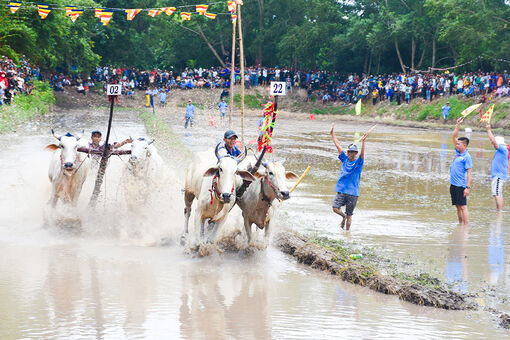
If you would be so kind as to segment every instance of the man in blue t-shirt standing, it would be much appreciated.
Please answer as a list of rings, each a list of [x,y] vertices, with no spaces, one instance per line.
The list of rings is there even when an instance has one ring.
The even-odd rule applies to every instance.
[[[460,129],[460,125],[464,119],[464,116],[458,119],[452,136],[455,147],[456,154],[450,166],[450,190],[452,205],[456,205],[459,223],[465,225],[469,224],[469,213],[467,207],[467,197],[470,193],[471,176],[472,168],[472,159],[467,149],[470,140],[466,137],[461,137],[457,138]]]
[[[447,102],[442,108],[442,114],[444,122],[445,124],[447,120],[451,109],[449,102]]]
[[[187,128],[188,124],[189,123],[190,123],[190,127],[193,127],[193,121],[195,108],[193,104],[191,99],[189,99],[186,108],[185,120],[185,124],[184,127]]]
[[[504,143],[504,137],[500,136],[494,137],[493,133],[492,133],[490,124],[487,124],[486,127],[489,138],[496,151],[492,160],[491,167],[492,189],[492,195],[495,199],[497,211],[501,211],[503,206],[503,198],[502,194],[503,190],[503,185],[507,178],[508,165],[509,161],[508,156],[509,151]]]
[[[334,123],[332,123],[330,133],[339,154],[338,159],[342,161],[342,167],[335,191],[337,192],[332,207],[334,212],[342,216],[341,228],[343,229],[350,230],[353,212],[359,196],[359,189],[360,177],[364,162],[365,139],[369,134],[367,131],[361,138],[362,143],[360,155],[357,159],[358,149],[355,144],[350,144],[347,149],[347,156],[342,149],[339,142],[334,134]],[[341,206],[346,206],[344,214],[341,210]]]

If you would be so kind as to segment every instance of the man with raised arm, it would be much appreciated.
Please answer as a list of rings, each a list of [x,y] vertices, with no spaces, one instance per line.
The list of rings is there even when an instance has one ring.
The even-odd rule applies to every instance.
[[[501,211],[503,206],[503,185],[507,178],[508,164],[509,163],[508,156],[509,152],[504,142],[504,137],[500,136],[494,136],[491,130],[490,124],[487,124],[486,127],[489,138],[492,144],[496,151],[492,160],[491,167],[492,191],[492,195],[495,199],[496,207],[498,211]]]
[[[455,146],[456,154],[450,166],[450,192],[452,201],[452,205],[456,205],[459,223],[465,225],[469,224],[469,213],[467,207],[467,197],[470,193],[472,165],[472,159],[467,149],[470,140],[466,137],[458,137],[460,126],[464,119],[464,117],[457,119],[457,123],[452,135],[453,142]]]
[[[334,134],[334,123],[332,123],[330,133],[339,154],[338,158],[342,163],[342,167],[335,191],[337,193],[333,202],[333,211],[342,217],[342,221],[340,225],[342,229],[350,230],[353,212],[359,196],[359,188],[360,178],[364,162],[365,140],[369,133],[370,132],[365,133],[361,138],[362,145],[359,157],[357,157],[358,149],[355,144],[350,144],[347,149],[347,155],[342,149],[338,140]],[[341,211],[341,206],[345,206],[345,213]]]

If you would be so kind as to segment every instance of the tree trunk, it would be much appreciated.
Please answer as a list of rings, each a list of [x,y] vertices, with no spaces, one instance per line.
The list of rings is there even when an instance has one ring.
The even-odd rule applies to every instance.
[[[258,0],[259,14],[259,36],[263,37],[264,27],[264,23],[263,0]],[[259,65],[262,65],[263,49],[263,45],[264,41],[262,38],[258,43],[258,55],[257,57]]]
[[[364,73],[367,73],[368,63],[369,58],[370,50],[371,49],[367,48],[367,53],[365,54],[365,58],[363,70]]]
[[[370,75],[371,71],[372,63],[372,53],[370,53],[368,65],[368,70],[367,74]]]
[[[422,52],[420,59],[417,66],[417,69],[420,69],[424,60],[425,53],[426,51],[427,43],[428,42],[424,41]]]
[[[226,66],[224,62],[214,47],[209,41],[205,35],[203,31],[199,25],[198,28],[198,32],[199,34],[206,43],[207,44],[209,48],[218,60],[224,69]]]
[[[436,54],[437,52],[436,39],[437,38],[433,37],[432,44],[432,60],[431,67],[434,68],[436,64]]]
[[[226,52],[223,36],[220,32],[220,42],[221,52],[224,57],[228,55],[227,50]]]
[[[415,59],[416,47],[416,43],[414,37],[412,37],[411,55],[411,69],[414,70],[415,68],[415,62],[414,64]]]
[[[394,41],[394,43],[398,58],[403,72],[405,73],[405,68],[400,52],[397,38],[395,36]]]

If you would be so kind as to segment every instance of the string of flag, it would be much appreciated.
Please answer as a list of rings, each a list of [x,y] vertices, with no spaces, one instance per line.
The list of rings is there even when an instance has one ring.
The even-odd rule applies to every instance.
[[[126,16],[126,20],[131,21],[141,12],[147,12],[147,16],[155,17],[163,13],[170,17],[178,9],[186,9],[186,11],[179,11],[181,21],[190,21],[193,15],[201,15],[209,19],[214,20],[220,14],[230,15],[232,23],[237,20],[236,9],[237,5],[243,5],[243,0],[222,1],[205,4],[187,5],[171,7],[138,9],[112,8],[79,7],[75,6],[64,6],[53,4],[39,3],[27,1],[12,1],[0,0],[0,2],[8,2],[7,7],[13,15],[22,7],[29,7],[34,6],[37,8],[39,17],[43,20],[47,18],[50,13],[54,10],[65,10],[65,15],[71,19],[73,23],[86,11],[95,11],[95,18],[99,18],[102,25],[107,27],[112,17],[114,12],[123,12]],[[208,12],[210,6],[217,4],[226,4],[227,4],[228,13],[214,13]],[[196,10],[193,12],[188,10],[190,8]]]
[[[494,61],[499,62],[509,63],[510,65],[510,60],[508,60],[500,58],[496,58],[481,56],[479,56],[471,60],[454,66],[443,68],[434,68],[430,67],[426,70],[420,70],[414,69],[411,67],[404,65],[403,64],[404,68],[408,69],[414,72],[424,73],[428,73],[432,71],[447,71],[468,65],[474,62],[482,59]]]

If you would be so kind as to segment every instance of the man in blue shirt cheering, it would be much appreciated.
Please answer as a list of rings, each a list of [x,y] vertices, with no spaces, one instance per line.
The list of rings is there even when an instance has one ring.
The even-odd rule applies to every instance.
[[[464,117],[457,119],[457,123],[452,135],[453,142],[455,146],[456,154],[450,166],[450,192],[452,201],[452,205],[456,205],[459,223],[465,225],[469,224],[469,213],[467,207],[467,197],[470,193],[471,176],[472,168],[472,159],[467,149],[470,140],[466,137],[461,137],[457,138],[460,129],[460,125],[463,121]]]
[[[489,138],[496,151],[492,160],[491,167],[492,189],[492,195],[495,199],[496,207],[498,211],[502,210],[503,204],[503,198],[502,194],[504,181],[506,181],[507,177],[508,165],[509,162],[508,157],[508,150],[504,142],[504,137],[500,136],[494,137],[493,133],[492,133],[490,124],[487,124],[486,127]]]
[[[337,193],[333,202],[333,211],[341,216],[342,216],[341,228],[343,229],[350,230],[353,212],[359,196],[359,189],[360,177],[364,162],[365,139],[369,134],[367,131],[361,138],[362,143],[360,155],[357,159],[358,149],[355,144],[350,144],[347,149],[347,156],[342,149],[338,140],[334,134],[334,123],[332,123],[330,133],[339,154],[338,158],[342,161],[342,169],[335,190]],[[341,206],[346,206],[344,214],[341,210]]]

